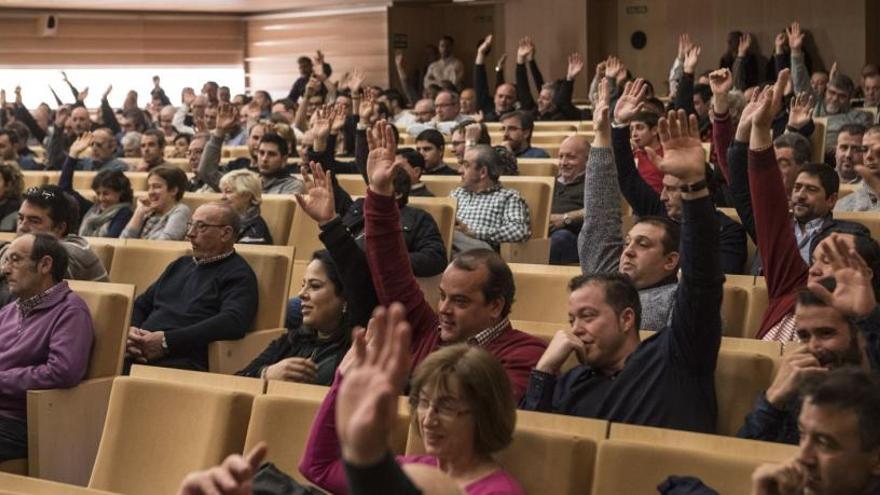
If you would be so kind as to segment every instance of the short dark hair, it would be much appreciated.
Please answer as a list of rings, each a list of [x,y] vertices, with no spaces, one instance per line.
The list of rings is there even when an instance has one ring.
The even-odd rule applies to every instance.
[[[187,133],[177,133],[174,137],[173,142],[176,142],[175,143],[180,139],[184,139],[188,145],[192,142],[193,136],[193,134]]]
[[[24,185],[24,177],[19,166],[13,162],[0,162],[0,174],[5,184],[5,191],[2,198],[7,199],[19,199],[21,198]]]
[[[814,382],[807,385],[803,398],[804,404],[809,403],[815,406],[831,407],[840,411],[848,411],[853,413],[857,416],[860,433],[862,451],[869,451],[880,447],[880,379],[871,372],[867,372],[855,366],[848,366],[830,371],[827,375]]]
[[[22,200],[46,210],[49,217],[55,226],[65,223],[65,227],[62,233],[62,237],[71,232],[75,232],[79,216],[79,209],[75,200],[66,194],[59,186],[50,184],[30,188],[23,193]]]
[[[52,260],[52,266],[51,275],[54,282],[59,282],[66,277],[69,261],[68,253],[61,243],[52,235],[45,233],[32,233],[34,240],[31,255],[31,259],[38,263],[44,256],[49,256]]]
[[[391,88],[393,89],[388,89],[384,91],[384,95],[387,101],[391,102],[396,101],[400,107],[406,107],[406,100],[402,94],[398,90]]]
[[[631,120],[631,122],[642,122],[650,128],[654,128],[658,125],[659,117],[656,113],[647,111],[640,111],[635,114]]]
[[[802,165],[798,175],[805,173],[814,177],[818,177],[825,191],[826,198],[839,192],[840,178],[834,169],[828,165],[823,163],[807,163]]]
[[[10,143],[13,147],[17,147],[19,141],[19,137],[17,133],[9,129],[0,128],[0,136],[5,136],[9,139]]]
[[[160,130],[156,129],[149,129],[142,133],[141,141],[143,141],[143,137],[147,136],[151,136],[156,138],[160,148],[164,148],[166,146],[166,142],[164,133]]]
[[[167,189],[176,188],[175,200],[179,202],[183,197],[188,185],[188,179],[185,172],[176,166],[158,166],[149,171],[148,177],[155,175],[163,179],[166,183]]]
[[[454,39],[452,36],[448,35],[443,35],[441,38],[441,40],[443,40],[447,41],[450,45],[454,45]]]
[[[133,202],[133,190],[129,179],[121,170],[102,170],[96,174],[92,181],[91,186],[92,190],[96,191],[101,187],[107,188],[120,194],[120,202],[125,203],[129,203]]]
[[[289,111],[295,109],[296,105],[294,101],[288,98],[281,98],[283,99],[274,100],[273,105],[277,104],[281,104],[283,105],[285,109]]]
[[[277,145],[280,155],[285,156],[289,156],[289,149],[287,141],[282,137],[275,133],[269,133],[264,134],[260,140],[259,144],[268,143]]]
[[[143,133],[147,127],[147,121],[145,115],[143,111],[137,108],[130,108],[123,111],[123,116],[132,122],[136,131],[140,133]]]
[[[502,319],[508,316],[515,297],[515,285],[513,276],[510,268],[500,255],[491,249],[474,249],[457,254],[450,263],[457,268],[469,271],[475,271],[481,266],[486,266],[488,273],[486,284],[482,288],[482,292],[487,303],[502,297],[504,303],[501,314]]]
[[[499,122],[503,122],[503,121],[508,119],[515,118],[519,120],[521,128],[525,131],[534,131],[534,119],[531,113],[519,110],[515,110],[504,114],[499,118]]]
[[[615,314],[619,316],[626,308],[631,308],[635,314],[636,330],[640,330],[642,310],[638,291],[628,276],[620,273],[594,273],[575,276],[570,280],[568,287],[569,291],[573,292],[589,284],[601,285],[604,289],[606,302],[614,309]]]
[[[312,65],[312,61],[310,57],[306,56],[302,56],[298,57],[297,62],[299,64],[305,64]]]
[[[416,142],[421,141],[426,141],[430,143],[439,149],[443,149],[445,145],[445,140],[442,134],[438,131],[434,129],[428,129],[419,133],[416,138]]]
[[[343,296],[344,287],[343,280],[340,275],[336,264],[329,251],[323,249],[313,252],[311,259],[320,261],[323,265],[324,270],[328,278],[333,285],[334,294],[340,297]]]
[[[398,148],[397,154],[403,158],[408,162],[411,167],[416,168],[425,169],[425,161],[423,156],[415,150],[411,148]]]
[[[26,125],[21,122],[17,121],[15,122],[11,122],[6,125],[6,130],[12,131],[18,136],[19,140],[18,142],[21,143],[26,144],[29,139],[30,139],[31,135],[30,131]]]
[[[843,133],[846,133],[852,135],[863,136],[867,129],[864,125],[857,123],[848,123],[840,127],[838,134],[838,136]]]
[[[711,100],[712,94],[710,86],[706,84],[695,84],[693,95],[699,95],[704,102],[708,102]]]
[[[847,93],[851,98],[855,91],[855,85],[851,78],[846,75],[838,72],[835,76],[828,84],[834,86],[841,91]]]
[[[457,132],[465,132],[466,127],[473,124],[478,124],[480,127],[480,136],[475,144],[482,144],[491,145],[491,137],[489,133],[488,128],[484,122],[476,122],[470,119],[467,119],[462,121],[452,128],[450,134]]]
[[[774,147],[783,149],[787,148],[792,150],[794,160],[799,166],[809,162],[812,156],[811,149],[811,143],[805,137],[798,133],[793,133],[789,132],[783,134],[776,138],[773,142]]]
[[[400,195],[397,201],[399,207],[405,206],[408,202],[408,198],[411,191],[412,183],[410,176],[403,168],[397,168],[394,173],[393,180],[393,186],[395,194]]]
[[[634,224],[646,223],[660,228],[664,230],[664,235],[661,241],[663,248],[663,255],[679,251],[681,229],[679,225],[668,218],[657,216],[644,216],[639,218]]]

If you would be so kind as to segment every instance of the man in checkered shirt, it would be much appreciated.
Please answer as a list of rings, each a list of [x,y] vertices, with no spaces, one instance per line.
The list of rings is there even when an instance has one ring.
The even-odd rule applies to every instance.
[[[490,248],[497,251],[503,242],[522,242],[528,240],[531,234],[529,212],[528,207],[518,191],[502,187],[499,181],[499,160],[495,151],[489,145],[476,145],[466,151],[460,167],[463,185],[450,193],[458,201],[456,224],[453,246],[455,253],[477,248]]]

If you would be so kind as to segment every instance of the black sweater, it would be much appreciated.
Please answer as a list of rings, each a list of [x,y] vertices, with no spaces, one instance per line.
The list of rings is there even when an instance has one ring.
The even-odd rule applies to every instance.
[[[207,345],[213,341],[241,339],[252,326],[258,307],[258,290],[256,276],[245,260],[237,252],[226,258],[212,263],[196,265],[191,256],[184,256],[171,263],[155,283],[135,301],[131,322],[133,326],[150,331],[164,331],[169,354],[152,364],[187,369],[208,370]]]
[[[350,345],[350,328],[346,325],[330,338],[321,339],[314,330],[304,327],[290,330],[280,337],[272,341],[266,349],[242,370],[235,374],[243,376],[260,377],[262,369],[289,357],[310,358],[317,366],[316,378],[313,384],[328,386],[332,383],[335,371],[343,358]]]

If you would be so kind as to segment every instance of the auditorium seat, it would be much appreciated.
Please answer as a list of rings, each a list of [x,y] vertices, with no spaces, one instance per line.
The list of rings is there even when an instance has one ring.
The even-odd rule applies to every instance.
[[[244,258],[256,275],[259,295],[259,308],[254,322],[253,329],[258,330],[277,328],[283,326],[288,294],[294,258],[294,249],[288,246],[273,246],[238,244],[235,247],[236,252]]]
[[[543,159],[537,159],[519,158],[517,161],[517,166],[520,176],[555,177],[558,175],[558,160],[556,159],[549,160]]]
[[[126,244],[124,239],[104,237],[86,237],[90,248],[102,263],[109,274],[112,266],[112,261],[114,253],[116,247]]]
[[[532,263],[547,263],[549,259],[550,242],[548,237],[549,221],[555,183],[555,178],[549,177],[528,177],[511,176],[502,178],[502,186],[518,190],[529,207],[531,238],[525,242],[513,243],[502,243],[500,250],[502,257],[509,262]]]
[[[297,259],[310,260],[314,252],[325,248],[319,237],[320,229],[317,223],[307,214],[302,209],[297,206],[293,215],[289,236],[286,241],[286,245],[295,247]]]
[[[752,410],[755,400],[772,382],[775,364],[775,360],[765,354],[743,351],[722,349],[719,353],[715,374],[715,385],[718,410],[717,430],[719,434],[734,436],[743,423],[745,416]]]
[[[576,432],[545,429],[531,425],[517,424],[511,445],[494,456],[501,466],[518,480],[525,493],[539,493],[577,495],[589,494],[593,479],[593,467],[596,457],[597,445],[605,435],[605,422],[598,421],[598,431],[592,429]],[[407,447],[407,455],[424,454],[424,447],[415,427],[411,427]],[[517,411],[518,421],[521,411]]]
[[[30,475],[53,480],[84,485],[88,481],[103,426],[112,381],[121,371],[135,290],[132,285],[69,280],[70,288],[85,301],[89,308],[95,329],[95,336],[85,378],[78,386],[70,389],[35,390],[28,392],[29,468]]]
[[[750,236],[746,235],[747,247],[747,260],[742,270],[747,273],[752,270],[751,269],[753,265],[755,257],[757,256],[757,248]],[[738,223],[742,223],[738,213],[735,208],[716,208],[721,212]]]
[[[241,392],[255,396],[262,395],[265,391],[265,382],[258,378],[245,377],[213,372],[204,372],[146,365],[136,364],[131,367],[130,376],[143,379],[160,381],[178,384],[217,388],[229,391]]]
[[[338,174],[336,177],[340,187],[353,197],[365,197],[368,186],[360,174]]]
[[[833,211],[834,218],[838,220],[843,220],[860,223],[869,229],[872,237],[875,239],[880,239],[880,213],[876,212],[855,212]]]
[[[70,484],[66,484],[30,477],[12,474],[4,474],[0,471],[0,493],[7,495],[15,494],[40,495],[112,495],[111,492],[86,488]]]
[[[89,487],[134,495],[141,494],[174,493],[187,473],[217,465],[228,455],[242,452],[254,395],[216,388],[130,377],[120,377],[115,380],[111,393],[106,421]]]
[[[792,457],[798,451],[796,446],[779,443],[750,440],[727,436],[707,434],[678,430],[620,423],[611,423],[608,436],[609,440],[620,440],[655,445],[675,445],[685,449],[709,452],[716,452],[753,458],[766,462],[782,462]]]
[[[286,333],[286,328],[278,328],[274,329],[250,331],[243,339],[232,341],[218,341],[209,345],[209,369],[212,373],[227,374],[233,374],[242,369],[261,353],[273,340]],[[285,297],[285,305],[287,300]]]
[[[298,206],[295,199],[292,195],[280,194],[262,194],[261,215],[265,221],[272,236],[274,245],[284,245],[289,235],[294,215]]]
[[[657,493],[657,487],[671,475],[696,477],[723,495],[737,495],[750,493],[752,472],[764,461],[751,456],[731,454],[719,449],[712,451],[685,449],[674,441],[650,444],[623,440],[606,440],[599,445],[595,470],[596,474],[593,492],[598,495],[625,494],[642,494]]]
[[[34,187],[38,187],[43,185],[48,184],[48,175],[46,172],[38,171],[22,171],[24,182],[23,186],[24,190]]]
[[[126,283],[135,285],[135,294],[139,295],[146,291],[149,286],[157,280],[171,262],[190,252],[189,244],[175,241],[176,245],[172,244],[146,240],[133,244],[126,240],[126,244],[122,246],[117,246],[114,250],[113,260],[109,274],[110,281],[118,283]]]
[[[448,257],[451,257],[452,249],[452,240],[455,226],[457,202],[452,197],[409,197],[409,204],[410,206],[422,209],[431,215],[437,224],[445,246]]]

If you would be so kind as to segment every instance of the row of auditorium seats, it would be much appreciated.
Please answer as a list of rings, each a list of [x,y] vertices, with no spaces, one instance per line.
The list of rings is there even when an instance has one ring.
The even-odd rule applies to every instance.
[[[269,461],[298,480],[305,481],[297,470],[311,423],[327,389],[323,387],[155,368],[135,365],[131,377],[117,378],[112,387],[104,430],[89,482],[90,488],[134,494],[172,493],[186,472],[217,464],[229,453],[246,451],[262,440],[269,444]],[[791,446],[541,413],[518,411],[513,444],[498,455],[499,462],[519,480],[527,493],[590,494],[653,493],[657,485],[670,475],[692,475],[725,494],[747,493],[752,469],[763,462],[781,462],[791,457],[797,448]],[[398,419],[390,445],[395,453],[421,454],[421,442],[410,425],[408,402],[401,396]]]

